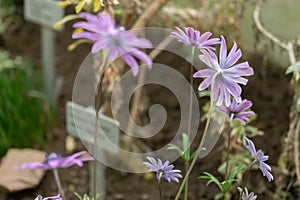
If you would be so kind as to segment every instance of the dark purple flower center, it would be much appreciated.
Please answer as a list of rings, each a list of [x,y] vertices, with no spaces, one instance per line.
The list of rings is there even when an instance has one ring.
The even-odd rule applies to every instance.
[[[45,159],[45,163],[48,163],[49,161],[58,160],[62,158],[62,155],[57,153],[51,153],[47,154]]]

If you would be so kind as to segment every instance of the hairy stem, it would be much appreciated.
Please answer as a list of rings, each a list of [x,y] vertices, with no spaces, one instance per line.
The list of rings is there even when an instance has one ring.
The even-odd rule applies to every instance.
[[[111,65],[106,66],[108,61],[107,58],[103,58],[104,62],[102,64],[99,68],[99,80],[97,84],[96,92],[95,97],[95,113],[96,111],[95,119],[94,136],[93,140],[94,139],[93,153],[94,159],[98,149],[98,142],[97,137],[98,133],[99,113],[102,103],[102,84],[104,77],[105,72],[110,66]],[[97,172],[98,164],[96,159],[95,158],[93,165],[93,187],[94,193],[93,195],[95,200],[97,199]]]
[[[159,192],[160,200],[162,200],[162,194],[160,182],[159,180],[158,184],[158,188]]]
[[[192,106],[193,102],[192,99],[194,91],[193,88],[193,64],[195,48],[194,46],[192,49],[191,61],[190,72],[190,89],[189,106],[189,111],[188,124],[188,128],[187,135],[188,133],[188,138],[190,137],[192,116]]]
[[[248,178],[250,173],[251,169],[253,166],[257,161],[258,160],[254,160],[248,167],[246,171],[246,173],[244,177],[242,188],[242,190],[240,196],[240,200],[242,200],[242,195],[245,190],[246,185],[247,181]]]
[[[225,180],[228,178],[229,174],[229,158],[230,152],[231,136],[231,132],[232,122],[233,114],[230,119],[230,124],[228,130],[228,139],[227,150],[226,161]]]
[[[190,73],[190,91],[189,104],[189,108],[188,125],[188,131],[187,129],[188,141],[189,139],[191,134],[192,118],[192,106],[193,102],[192,99],[194,90],[193,89],[193,64],[195,49],[195,47],[193,47],[192,50],[191,58]],[[188,200],[188,178],[190,177],[187,177],[187,181],[185,182],[184,193],[184,200]],[[186,164],[186,173],[188,172],[189,166],[189,161],[187,161]],[[187,151],[186,149],[188,155],[190,155],[190,149],[189,147]]]
[[[62,187],[62,186],[58,172],[58,170],[56,169],[51,170],[53,171],[54,176],[56,183],[56,184],[58,188],[59,194],[61,194],[62,198],[65,200],[66,200],[63,188]]]
[[[188,171],[187,172],[185,176],[177,193],[175,200],[178,200],[181,194],[185,184],[186,183],[191,172],[201,151],[201,150],[203,147],[204,143],[208,130],[208,129],[210,122],[212,114],[213,105],[213,101],[211,99],[210,103],[210,107],[208,112],[208,116],[204,130],[201,141],[196,151],[196,154],[194,158],[193,159]]]

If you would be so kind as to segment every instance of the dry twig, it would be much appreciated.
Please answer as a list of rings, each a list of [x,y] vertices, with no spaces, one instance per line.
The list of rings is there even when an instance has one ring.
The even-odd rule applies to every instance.
[[[296,108],[298,98],[298,94],[297,85],[294,84],[293,87],[294,91],[294,95],[292,105],[290,109],[290,116],[289,114],[290,120],[289,129],[285,137],[284,141],[285,143],[283,149],[283,150],[289,158],[288,153],[291,149],[292,146],[293,148],[293,153],[294,153],[293,157],[296,170],[297,182],[300,187],[300,183],[299,148],[299,140],[300,122],[300,118]],[[288,52],[290,64],[293,65],[296,63],[296,59],[292,41],[284,42],[282,42],[279,38],[275,36],[270,32],[264,28],[260,20],[261,2],[262,1],[258,1],[258,3],[256,3],[255,9],[253,15],[253,17],[255,24],[259,31],[276,44]],[[294,72],[295,80],[296,78],[296,84],[299,79],[299,72]]]

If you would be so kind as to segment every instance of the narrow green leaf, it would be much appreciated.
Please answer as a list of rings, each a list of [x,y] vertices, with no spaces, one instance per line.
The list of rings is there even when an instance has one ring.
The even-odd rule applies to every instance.
[[[294,72],[299,72],[300,70],[300,61],[299,61],[293,65],[289,66],[285,73],[286,74],[288,74]]]
[[[243,167],[241,166],[238,166],[234,167],[234,168],[231,173],[228,180],[236,180],[234,179],[237,174],[243,171]]]
[[[87,2],[87,0],[81,0],[77,6],[76,5],[75,10],[77,14],[82,11],[83,8]]]
[[[62,25],[72,20],[80,18],[79,17],[79,16],[74,14],[72,15],[68,15],[66,16],[62,19],[57,22],[53,25],[53,28],[57,30],[57,29],[61,28]]]
[[[179,147],[173,144],[168,144],[168,145],[167,149],[170,150],[177,150],[179,155],[182,156],[184,153]]]
[[[205,179],[209,179],[209,180],[206,185],[208,185],[213,182],[214,183],[219,187],[222,192],[223,190],[223,189],[222,185],[216,177],[215,177],[211,174],[207,172],[202,173],[206,175],[207,176],[200,176],[199,178]]]
[[[84,200],[82,198],[78,193],[74,192],[75,196],[80,200]]]
[[[189,162],[190,158],[190,151],[189,142],[189,138],[187,134],[185,133],[182,134],[183,144],[183,148],[184,154],[183,154],[185,162]]]

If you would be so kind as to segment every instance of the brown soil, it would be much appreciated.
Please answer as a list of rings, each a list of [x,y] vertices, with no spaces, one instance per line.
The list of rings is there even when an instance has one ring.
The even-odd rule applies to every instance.
[[[244,88],[244,97],[253,101],[253,110],[258,114],[258,118],[255,123],[261,130],[265,131],[265,135],[255,140],[257,146],[262,148],[266,154],[270,155],[270,164],[275,166],[280,153],[280,141],[282,136],[288,128],[288,116],[290,100],[291,95],[288,89],[289,78],[285,76],[283,70],[273,65],[263,64],[259,56],[252,56],[249,64],[255,68],[255,75],[250,78],[249,85]],[[71,43],[72,28],[69,23],[63,32],[57,32],[56,37],[57,53],[56,51],[57,75],[63,77],[64,81],[57,108],[57,121],[53,129],[50,134],[51,141],[44,150],[60,152],[64,154],[70,154],[65,151],[65,139],[68,134],[66,131],[65,116],[65,102],[71,100],[73,84],[78,68],[90,50],[90,45],[82,45],[72,52],[67,52],[67,45]],[[158,199],[156,179],[146,180],[142,177],[135,174],[123,173],[107,167],[106,179],[107,197],[108,200],[123,199]],[[13,56],[20,55],[29,60],[39,69],[41,60],[40,49],[40,27],[24,20],[18,28],[11,28],[4,34],[5,46],[12,54]],[[189,200],[204,199],[212,199],[217,190],[216,186],[212,185],[205,187],[205,181],[197,178],[204,171],[208,171],[214,174],[218,174],[217,169],[221,162],[222,138],[214,149],[208,156],[197,163],[191,176]],[[88,193],[88,171],[87,165],[82,168],[74,167],[60,170],[63,185],[65,189],[68,199],[76,199],[73,194],[74,191],[81,194]],[[7,200],[31,200],[39,194],[48,195],[56,194],[56,187],[52,173],[48,172],[42,182],[37,188],[12,194],[0,194],[0,199]],[[173,113],[174,119],[176,119],[179,107],[169,98],[165,98],[167,91],[160,91],[159,89],[155,93],[160,92],[158,96],[149,93],[150,104],[159,102],[164,105],[169,105],[169,112]],[[251,181],[253,183],[257,181],[258,184],[254,185],[253,191],[256,191],[261,184],[265,184],[266,189],[263,195],[258,199],[271,199],[269,195],[274,192],[274,184],[269,184],[260,176],[259,172],[255,172]],[[157,60],[172,66],[176,69],[184,74],[189,74],[183,60],[175,60],[170,56],[159,56]],[[168,184],[163,182],[164,199],[174,199],[178,185],[174,183]],[[169,140],[170,135],[167,137],[162,136],[148,143],[154,147]],[[170,124],[166,124],[169,134],[177,127],[175,120],[171,120]],[[176,167],[182,169],[184,168],[182,161],[176,161]],[[82,150],[83,147],[78,140],[76,150]],[[199,82],[194,85],[196,89]]]

